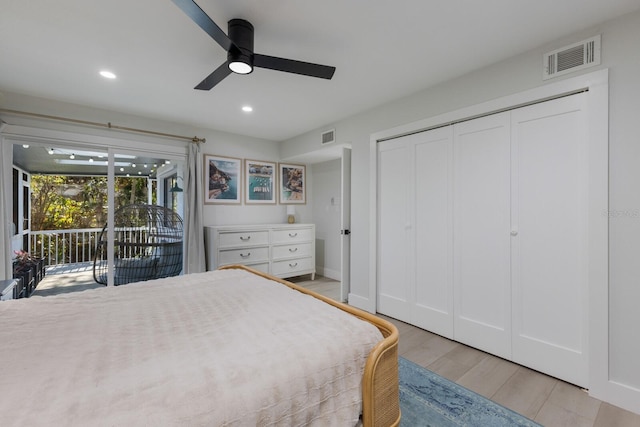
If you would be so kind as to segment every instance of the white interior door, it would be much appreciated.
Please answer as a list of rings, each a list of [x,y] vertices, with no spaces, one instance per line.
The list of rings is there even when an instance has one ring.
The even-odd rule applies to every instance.
[[[406,322],[411,322],[410,305],[414,298],[411,283],[415,274],[410,256],[413,252],[412,237],[412,220],[408,206],[413,193],[411,189],[412,175],[407,145],[402,137],[395,140],[378,144],[378,233],[377,252],[378,284],[377,311]]]
[[[509,112],[472,120],[455,125],[454,152],[454,338],[459,341],[508,359],[511,355],[510,219],[510,155]]]
[[[452,126],[398,138],[379,144],[380,231],[379,256],[378,311],[447,337],[453,338],[452,238]]]
[[[348,296],[350,289],[350,222],[351,211],[350,207],[351,195],[351,148],[343,148],[341,160],[341,299],[344,303],[348,300]]]
[[[566,97],[512,111],[512,163],[513,179],[512,222],[517,235],[512,237],[513,301],[513,360],[583,387],[588,387],[587,343],[588,241],[588,148],[586,134],[586,114],[584,110],[584,93]]]
[[[415,246],[415,300],[412,309],[413,324],[449,338],[453,338],[452,234],[452,230],[453,126],[448,126],[408,137],[411,142],[411,158],[414,174],[415,224],[414,228]]]

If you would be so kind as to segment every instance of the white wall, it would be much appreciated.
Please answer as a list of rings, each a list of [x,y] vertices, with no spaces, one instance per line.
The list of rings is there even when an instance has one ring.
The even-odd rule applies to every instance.
[[[341,187],[341,160],[337,159],[308,166],[312,180],[312,195],[313,214],[312,221],[316,226],[316,265],[318,274],[337,280],[341,280],[341,237],[339,233],[341,226],[340,209]]]
[[[640,313],[637,308],[640,298],[638,279],[640,275],[640,205],[640,138],[637,123],[640,116],[640,50],[634,47],[640,39],[640,11],[605,23],[469,74],[364,113],[310,132],[282,143],[281,151],[291,156],[314,150],[320,130],[335,126],[338,142],[351,142],[353,151],[352,172],[352,222],[351,287],[353,302],[370,300],[376,296],[369,294],[369,266],[368,247],[376,243],[369,240],[369,144],[371,134],[394,127],[463,108],[544,85],[542,78],[542,54],[597,34],[602,34],[602,65],[583,71],[590,72],[599,68],[609,68],[610,107],[609,160],[609,241],[610,261],[609,286],[610,310],[610,380],[637,392],[634,396],[640,396],[640,370],[637,365],[640,355]]]

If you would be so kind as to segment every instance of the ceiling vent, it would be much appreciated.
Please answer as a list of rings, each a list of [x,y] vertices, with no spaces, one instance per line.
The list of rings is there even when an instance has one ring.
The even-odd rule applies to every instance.
[[[334,129],[323,132],[321,135],[321,143],[322,145],[326,145],[335,142],[335,129]]]
[[[544,80],[594,66],[600,64],[601,50],[601,36],[599,35],[591,38],[559,49],[543,55],[543,78]]]

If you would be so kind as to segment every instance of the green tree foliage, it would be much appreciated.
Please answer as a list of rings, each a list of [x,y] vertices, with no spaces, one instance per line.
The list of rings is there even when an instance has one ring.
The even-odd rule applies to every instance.
[[[31,175],[31,229],[35,231],[40,230],[57,230],[101,227],[107,222],[107,203],[108,189],[106,177],[86,177],[43,175]],[[134,203],[147,203],[148,199],[147,190],[147,179],[134,177],[116,177],[115,186],[115,201],[116,209],[122,206]]]

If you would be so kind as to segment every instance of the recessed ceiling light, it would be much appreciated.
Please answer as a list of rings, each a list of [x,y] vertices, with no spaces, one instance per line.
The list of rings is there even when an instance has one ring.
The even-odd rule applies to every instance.
[[[106,70],[101,70],[99,74],[104,77],[108,79],[115,79],[116,77],[116,75],[115,74],[111,72]]]
[[[242,111],[247,112],[252,112],[253,110],[254,109],[250,106],[247,105],[242,107]]]

